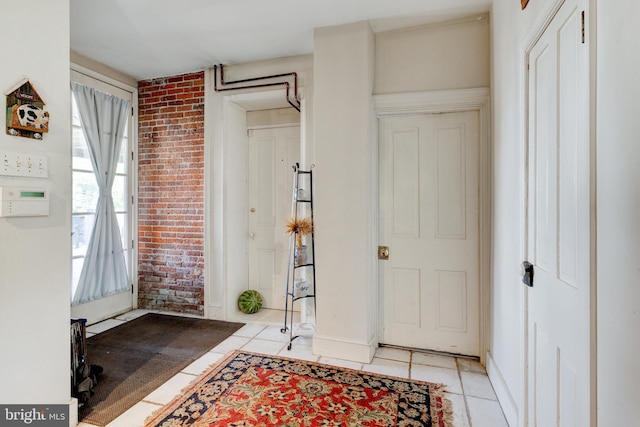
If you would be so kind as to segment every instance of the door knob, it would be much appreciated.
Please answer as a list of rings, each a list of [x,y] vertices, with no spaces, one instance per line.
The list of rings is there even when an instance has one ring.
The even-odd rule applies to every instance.
[[[253,240],[255,239],[255,234],[254,232],[250,232],[248,235],[249,238]]]
[[[388,260],[389,258],[389,248],[386,246],[379,246],[378,249],[378,259],[381,260]]]

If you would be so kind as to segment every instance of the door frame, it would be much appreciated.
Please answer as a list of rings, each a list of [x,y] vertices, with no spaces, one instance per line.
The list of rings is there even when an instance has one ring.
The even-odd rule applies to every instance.
[[[237,308],[237,296],[248,287],[248,260],[246,239],[238,239],[237,236],[248,236],[248,217],[236,212],[248,212],[248,147],[246,113],[254,103],[264,109],[265,103],[282,106],[283,90],[266,90],[250,92],[215,92],[213,88],[214,71],[210,69],[205,72],[205,174],[205,219],[204,256],[205,260],[204,318],[234,321],[247,321]],[[307,110],[306,87],[298,87],[298,96],[301,104],[300,119],[301,149],[301,161],[305,163],[306,155]]]
[[[590,197],[591,201],[590,222],[590,295],[590,319],[589,323],[590,333],[590,411],[591,427],[597,426],[597,284],[596,212],[597,208],[596,187],[596,107],[595,96],[596,92],[597,46],[596,30],[597,12],[595,0],[586,0],[588,11],[585,24],[589,45],[589,121],[587,125],[589,129],[590,173]],[[520,162],[521,166],[521,216],[520,220],[521,246],[520,251],[522,260],[527,260],[528,252],[529,173],[529,59],[532,51],[566,0],[553,0],[540,15],[522,40],[520,62],[521,126]],[[528,292],[521,292],[520,306],[522,338],[520,360],[521,390],[518,408],[511,408],[517,413],[518,427],[527,427],[529,414],[529,367]]]
[[[127,271],[131,288],[131,292],[122,292],[70,307],[73,318],[86,318],[89,324],[96,323],[138,308],[138,215],[137,211],[138,203],[138,98],[138,89],[125,82],[111,77],[75,62],[70,62],[70,80],[84,84],[88,84],[92,81],[107,85],[131,94],[131,106],[133,110],[130,120],[129,150],[133,156],[128,165],[131,169],[128,173],[129,178],[127,199],[131,198],[136,202],[129,204],[128,225],[129,240],[133,240],[137,243],[131,246],[127,255],[129,267]],[[128,308],[122,307],[126,300],[131,300]]]
[[[479,269],[479,347],[480,361],[484,365],[487,359],[488,345],[490,341],[489,333],[491,261],[491,161],[490,126],[490,89],[486,87],[478,88],[378,95],[373,96],[373,113],[372,146],[379,147],[378,124],[380,118],[404,115],[431,114],[467,111],[477,111],[479,116],[479,191],[478,195],[479,243],[478,253]],[[378,284],[378,313],[383,313],[383,302],[381,281],[379,277],[377,263],[374,274]],[[375,216],[375,241],[379,239],[378,220],[378,209],[376,203]],[[380,339],[383,327],[382,316],[378,315],[378,340]],[[378,149],[376,151],[372,170],[378,172]],[[379,196],[376,172],[374,182],[377,202]]]

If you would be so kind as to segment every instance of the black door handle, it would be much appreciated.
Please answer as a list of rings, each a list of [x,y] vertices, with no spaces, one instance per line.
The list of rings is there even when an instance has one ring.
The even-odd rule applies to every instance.
[[[522,279],[523,283],[530,287],[533,287],[534,273],[534,265],[527,261],[523,261],[522,265],[524,272]]]

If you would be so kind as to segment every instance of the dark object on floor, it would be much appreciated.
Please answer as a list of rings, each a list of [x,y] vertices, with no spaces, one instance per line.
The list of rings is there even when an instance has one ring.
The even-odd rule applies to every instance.
[[[98,383],[98,375],[102,374],[103,368],[98,365],[89,365],[83,362],[76,372],[76,377],[79,382],[72,391],[72,396],[78,398],[79,408],[88,403],[90,397],[94,395],[94,389]]]
[[[90,363],[103,367],[104,371],[99,378],[99,384],[93,388],[94,394],[79,410],[79,420],[98,426],[104,426],[120,415],[184,368],[238,330],[244,324],[158,314],[148,314],[91,337],[87,338],[87,357]]]
[[[87,360],[86,349],[86,319],[71,319],[71,395],[78,399],[79,407],[87,403],[90,397],[94,394],[93,389],[97,384],[97,376],[102,373],[103,368],[96,365],[90,365]]]

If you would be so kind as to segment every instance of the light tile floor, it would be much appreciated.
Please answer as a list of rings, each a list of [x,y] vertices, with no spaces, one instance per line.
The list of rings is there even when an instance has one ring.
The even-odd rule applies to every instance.
[[[239,349],[294,358],[400,377],[446,384],[447,395],[453,406],[455,427],[508,427],[507,423],[490,382],[483,367],[475,360],[383,347],[377,349],[374,359],[369,365],[350,361],[314,356],[311,351],[311,339],[303,337],[295,340],[291,350],[287,350],[288,336],[280,332],[282,321],[280,312],[272,312],[261,310],[262,315],[258,319],[251,317],[237,319],[246,325],[143,399],[111,423],[106,427],[141,427],[148,416],[172,400],[185,387],[206,369],[232,350]],[[145,310],[135,310],[112,319],[87,327],[87,337],[99,333],[149,312]],[[89,424],[80,422],[79,427],[93,427]]]

